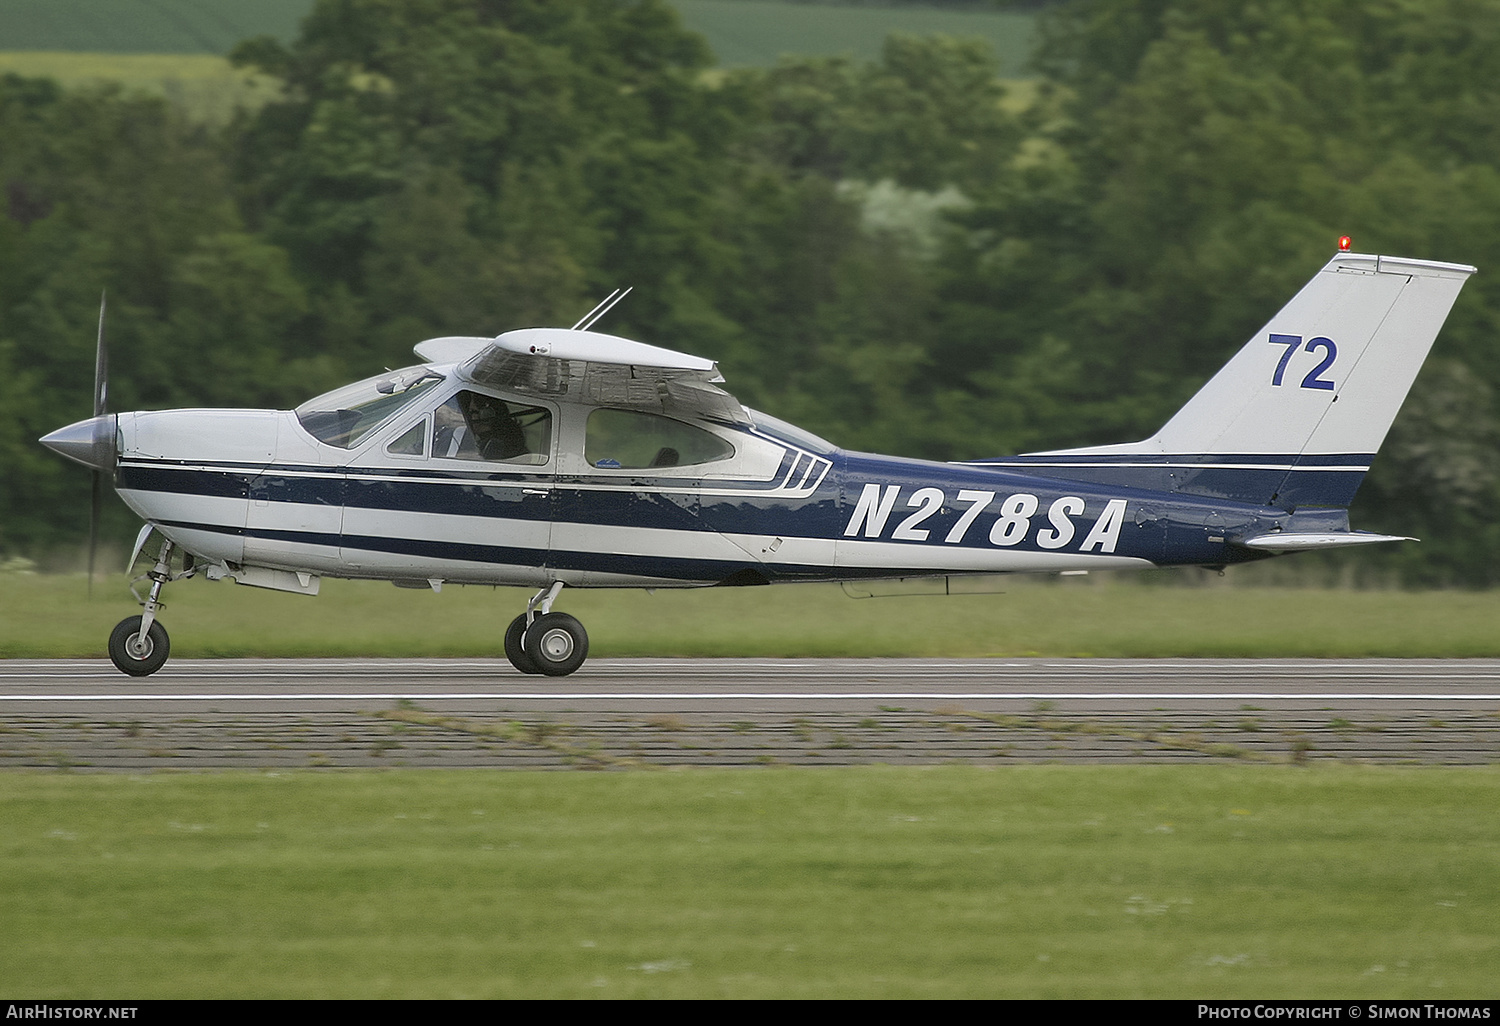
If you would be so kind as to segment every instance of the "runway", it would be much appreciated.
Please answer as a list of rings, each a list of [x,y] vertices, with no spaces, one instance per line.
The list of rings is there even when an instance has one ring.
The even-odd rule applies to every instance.
[[[243,702],[287,710],[310,705],[353,708],[380,701],[426,701],[444,707],[472,702],[526,702],[541,710],[558,703],[584,702],[612,707],[667,703],[787,711],[812,705],[856,708],[870,701],[910,700],[1002,703],[1044,700],[1113,705],[1147,702],[1221,703],[1238,701],[1396,703],[1411,706],[1457,702],[1500,703],[1500,660],[1409,661],[1405,660],[1196,660],[644,659],[594,660],[572,677],[520,676],[502,660],[176,660],[149,678],[126,678],[105,661],[0,661],[0,707],[23,705],[61,707],[74,702],[117,709]]]
[[[562,679],[518,675],[502,660],[412,660],[176,660],[150,678],[126,678],[103,660],[0,661],[0,766],[58,766],[126,769],[285,765],[639,765],[1057,760],[1100,761],[1220,759],[1307,761],[1316,758],[1487,764],[1500,758],[1500,660],[953,660],[601,659]]]

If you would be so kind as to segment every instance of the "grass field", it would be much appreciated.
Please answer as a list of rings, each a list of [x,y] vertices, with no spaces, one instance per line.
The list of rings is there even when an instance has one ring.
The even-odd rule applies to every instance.
[[[233,67],[222,57],[200,54],[142,54],[31,52],[0,51],[0,73],[54,79],[67,89],[85,88],[107,83],[118,85],[127,91],[162,97],[175,105],[195,121],[218,125],[226,123],[237,107],[255,108],[279,95],[275,80]]]
[[[685,27],[704,36],[722,66],[771,66],[783,53],[845,55],[866,59],[876,58],[886,36],[892,32],[978,37],[992,44],[1006,75],[1020,75],[1031,45],[1033,15],[1001,11],[960,12],[922,7],[855,7],[762,0],[673,0]],[[7,0],[0,4],[0,51],[73,51],[80,54],[223,55],[241,40],[263,34],[291,41],[314,0],[51,0]]]
[[[224,54],[241,39],[267,34],[290,40],[313,4],[313,0],[91,0],[5,0],[0,5],[0,50],[34,50],[161,54]]]
[[[234,5],[210,0],[7,0],[0,4],[0,73],[51,78],[72,89],[106,82],[167,99],[197,121],[218,126],[227,122],[237,107],[255,108],[278,95],[272,80],[231,67],[223,57],[238,41],[265,33],[291,41],[314,0],[242,0]],[[704,35],[722,67],[771,66],[784,54],[828,54],[875,60],[890,32],[965,36],[983,39],[993,47],[1007,76],[1022,75],[1033,37],[1033,15],[999,11],[961,12],[919,7],[872,8],[813,5],[772,0],[676,0],[685,27]],[[1031,95],[1026,82],[1017,80],[1011,93],[1019,104]]]
[[[850,599],[836,586],[814,585],[656,592],[564,590],[556,608],[578,615],[590,633],[592,657],[652,656],[829,657],[889,656],[1298,657],[1500,657],[1500,592],[1416,592],[1313,588],[1156,586],[1138,574],[1079,579],[1012,578],[998,594]],[[440,594],[396,589],[387,584],[324,580],[322,595],[310,598],[193,579],[168,586],[162,620],[171,634],[173,655],[181,657],[377,656],[496,656],[505,625],[525,606],[529,591],[448,586]],[[0,575],[0,658],[102,656],[113,624],[138,610],[120,578],[100,579],[90,601],[81,575]]]
[[[1500,771],[1437,769],[1027,766],[990,770],[960,767],[584,774],[445,772],[96,775],[1,774],[0,990],[32,998],[588,997],[1495,998],[1500,977],[1500,818]]]
[[[885,38],[893,32],[921,35],[940,34],[983,39],[995,50],[1003,74],[1014,77],[1023,73],[1033,39],[1034,15],[1000,11],[965,12],[918,7],[843,7],[835,5],[776,2],[769,0],[672,0],[686,27],[706,37],[720,65],[728,67],[774,65],[781,55],[845,55],[867,60],[879,57]]]

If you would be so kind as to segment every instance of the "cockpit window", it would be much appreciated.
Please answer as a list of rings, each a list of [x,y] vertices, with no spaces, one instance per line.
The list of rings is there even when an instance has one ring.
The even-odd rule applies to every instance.
[[[706,430],[669,418],[639,411],[602,408],[590,412],[585,442],[585,458],[592,466],[605,469],[661,468],[707,463],[732,457],[735,451],[731,443]]]
[[[425,455],[425,442],[428,434],[427,427],[428,419],[424,416],[404,431],[387,445],[386,452],[394,456],[409,456],[420,457]]]
[[[503,400],[477,392],[465,390],[459,392],[435,410],[432,452],[434,458],[463,459],[541,465],[548,461],[551,443],[551,413],[548,409]]]
[[[308,400],[296,408],[295,413],[303,428],[326,444],[349,449],[417,397],[443,380],[442,376],[425,367],[414,367],[395,372],[386,372]]]

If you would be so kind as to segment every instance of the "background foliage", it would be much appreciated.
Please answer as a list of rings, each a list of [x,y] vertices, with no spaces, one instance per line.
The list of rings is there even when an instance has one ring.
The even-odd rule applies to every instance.
[[[741,399],[854,447],[944,460],[1146,436],[1321,265],[1346,231],[1360,250],[1500,266],[1500,0],[1074,0],[1041,10],[1032,82],[1009,81],[984,43],[941,36],[890,36],[878,59],[789,57],[773,67],[725,69],[661,0],[319,0],[297,34],[247,39],[233,60],[277,82],[270,100],[209,122],[163,96],[5,75],[0,86],[0,556],[44,557],[82,537],[88,477],[35,444],[38,435],[86,415],[99,291],[110,293],[114,408],[292,405],[316,391],[403,361],[418,339],[572,321],[617,284],[638,286],[608,329],[718,359]],[[1500,349],[1494,342],[1500,281],[1482,273],[1469,283],[1356,505],[1361,527],[1424,536],[1424,544],[1360,560],[1416,583],[1493,584],[1500,575]]]

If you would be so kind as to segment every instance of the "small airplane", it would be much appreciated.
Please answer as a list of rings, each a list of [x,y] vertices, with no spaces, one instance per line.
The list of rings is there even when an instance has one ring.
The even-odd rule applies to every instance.
[[[734,586],[1191,565],[1215,568],[1285,553],[1409,539],[1351,530],[1347,508],[1473,266],[1352,253],[1345,236],[1335,257],[1160,430],[1144,441],[949,463],[850,452],[733,399],[712,361],[591,330],[592,323],[624,295],[618,291],[572,328],[516,329],[493,338],[443,337],[415,345],[420,364],[342,387],[289,410],[211,410],[105,413],[102,314],[93,417],[53,432],[42,443],[110,478],[122,499],[146,521],[131,553],[132,567],[153,534],[161,538],[140,615],[122,620],[109,639],[110,658],[124,674],[147,676],[165,664],[170,640],[157,616],[164,584],[192,575],[314,596],[322,576],[380,580],[437,591],[443,584],[524,585],[536,592],[504,633],[504,652],[519,672],[563,676],[580,668],[589,639],[578,619],[551,609],[562,588]]]

